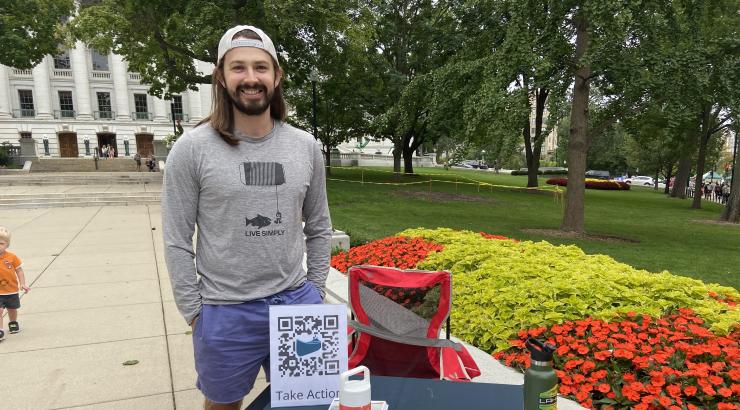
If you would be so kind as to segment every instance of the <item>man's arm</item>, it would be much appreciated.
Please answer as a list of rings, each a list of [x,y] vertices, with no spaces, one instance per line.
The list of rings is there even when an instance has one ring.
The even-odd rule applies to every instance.
[[[24,291],[26,294],[31,289],[26,285],[26,281],[25,276],[23,269],[20,266],[15,269],[19,282],[20,286]]]
[[[195,158],[192,151],[191,138],[183,138],[172,147],[165,169],[162,192],[162,220],[165,257],[171,281],[175,301],[179,310],[188,324],[192,324],[195,317],[199,314],[201,307],[201,297],[196,273],[195,260],[195,254],[192,243],[198,207],[199,183],[195,170]]]
[[[313,144],[313,167],[312,178],[305,197],[303,205],[304,233],[306,237],[307,261],[307,279],[315,284],[323,297],[325,293],[325,283],[329,271],[330,263],[332,228],[329,212],[326,190],[325,172],[323,156],[318,144]]]

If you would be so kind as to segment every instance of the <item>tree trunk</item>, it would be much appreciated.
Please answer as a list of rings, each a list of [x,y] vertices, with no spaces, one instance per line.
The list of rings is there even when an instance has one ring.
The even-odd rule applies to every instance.
[[[325,151],[325,169],[326,173],[325,174],[327,177],[331,175],[331,149],[325,146],[324,153]]]
[[[393,151],[393,169],[395,173],[400,173],[401,171],[401,157],[402,149],[399,145],[395,145]]]
[[[687,182],[690,176],[691,166],[691,156],[688,154],[683,154],[679,161],[677,173],[671,193],[671,197],[685,199],[686,195]]]
[[[576,20],[577,24],[575,60],[579,67],[576,71],[573,93],[570,134],[568,148],[568,181],[565,200],[565,209],[561,229],[565,231],[584,232],[584,217],[585,175],[588,144],[587,126],[589,93],[590,89],[589,78],[591,74],[590,65],[582,60],[587,51],[589,43],[588,24],[582,10]]]
[[[414,151],[405,149],[403,150],[404,170],[404,174],[413,174],[413,157]]]
[[[740,223],[740,173],[738,170],[740,167],[740,155],[736,155],[733,167],[734,172],[731,187],[730,196],[721,215],[720,220],[735,223]],[[736,145],[737,141],[735,141]]]
[[[700,210],[701,206],[702,195],[698,193],[701,187],[706,158],[706,151],[710,134],[709,135],[711,108],[710,106],[704,106],[703,109],[701,119],[701,133],[699,139],[699,149],[696,169],[695,188],[695,192],[691,208]]]
[[[667,168],[664,192],[665,196],[670,194],[670,186],[669,188],[671,178],[673,177],[673,164],[672,164]]]
[[[529,117],[523,127],[523,136],[525,144],[525,156],[527,167],[528,180],[527,187],[538,187],[538,173],[539,163],[538,158],[535,158],[532,148],[531,137],[531,132],[529,122]]]

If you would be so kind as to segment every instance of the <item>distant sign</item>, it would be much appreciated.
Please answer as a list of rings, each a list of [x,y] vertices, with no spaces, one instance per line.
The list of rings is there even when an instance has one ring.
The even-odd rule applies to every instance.
[[[347,305],[316,304],[318,305],[278,305],[270,306],[269,316],[270,322],[270,375],[271,403],[272,407],[279,407],[328,404],[339,395],[340,373],[347,371]]]

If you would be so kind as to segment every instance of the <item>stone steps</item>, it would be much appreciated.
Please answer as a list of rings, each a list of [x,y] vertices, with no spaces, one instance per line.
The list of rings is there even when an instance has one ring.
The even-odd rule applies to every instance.
[[[136,172],[136,167],[135,162],[132,157],[128,157],[105,159],[98,159],[96,169],[95,160],[91,157],[85,157],[81,158],[40,158],[32,161],[30,173],[49,172]],[[145,160],[142,160],[142,170],[146,170],[145,164]]]
[[[31,186],[54,185],[107,185],[130,184],[139,184],[162,183],[162,174],[158,172],[98,172],[94,173],[82,172],[68,172],[66,173],[44,173],[12,174],[0,175],[0,186],[20,186],[27,185]]]
[[[0,209],[17,208],[40,208],[63,207],[103,206],[148,205],[156,205],[160,203],[161,197],[160,192],[92,192],[90,193],[50,193],[28,194],[7,194],[0,196]]]

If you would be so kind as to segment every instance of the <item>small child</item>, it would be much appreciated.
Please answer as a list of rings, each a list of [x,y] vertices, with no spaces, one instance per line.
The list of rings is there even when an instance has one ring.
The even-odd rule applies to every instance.
[[[17,321],[17,311],[20,307],[19,286],[26,293],[30,290],[26,284],[21,260],[14,254],[6,250],[10,243],[10,233],[5,227],[0,227],[0,340],[4,339],[3,322],[3,309],[8,309],[9,323],[8,328],[10,333],[16,333],[21,330]]]

